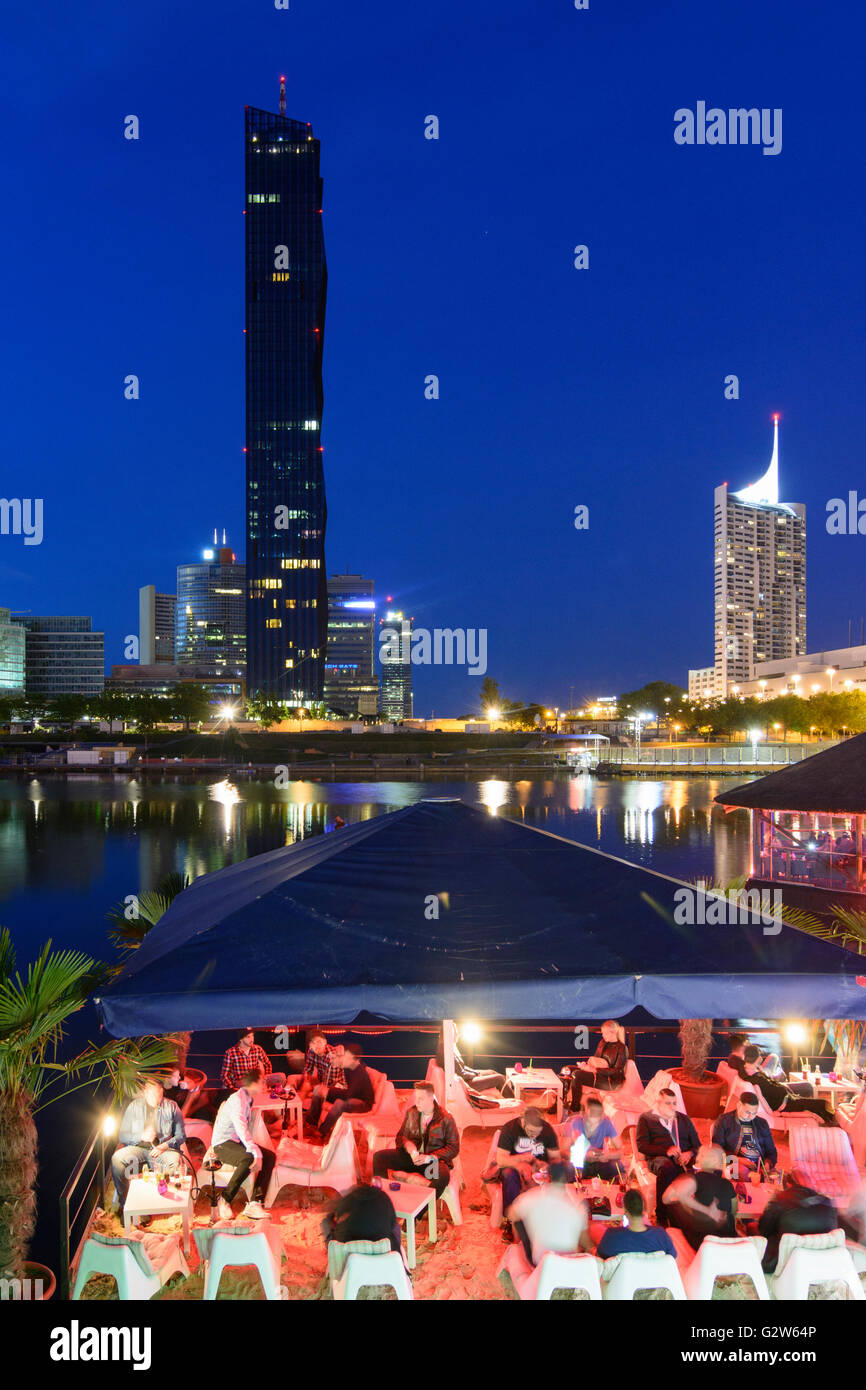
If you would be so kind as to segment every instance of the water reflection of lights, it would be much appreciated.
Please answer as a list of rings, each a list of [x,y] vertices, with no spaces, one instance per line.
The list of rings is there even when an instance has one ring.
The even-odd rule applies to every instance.
[[[654,841],[654,812],[662,803],[662,789],[658,783],[639,781],[629,786],[626,793],[624,813],[624,838],[628,841],[650,844]]]
[[[487,807],[491,815],[496,815],[500,807],[507,803],[510,783],[499,779],[490,779],[480,784],[479,790],[481,803]]]
[[[28,798],[31,802],[33,806],[34,821],[38,823],[40,811],[40,808],[44,800],[44,791],[42,785],[37,778],[33,778],[28,787]]]
[[[227,837],[232,833],[233,809],[241,800],[237,787],[225,778],[223,781],[211,785],[208,790],[209,798],[223,805],[224,830]]]

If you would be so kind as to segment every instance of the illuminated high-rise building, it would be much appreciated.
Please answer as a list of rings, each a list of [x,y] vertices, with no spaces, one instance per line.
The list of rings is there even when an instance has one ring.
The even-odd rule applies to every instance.
[[[378,714],[379,685],[375,667],[375,652],[376,606],[373,580],[347,573],[330,576],[328,580],[328,630],[324,693],[325,702],[330,710],[346,717]]]
[[[201,561],[177,567],[176,641],[176,662],[179,668],[188,668],[204,676],[231,680],[242,677],[245,669],[246,622],[246,591],[244,566],[238,562],[231,548],[224,544],[220,547],[216,545],[203,550]]]
[[[171,664],[175,662],[176,622],[176,596],[157,592],[154,584],[139,588],[139,639],[140,645],[139,660],[142,665]]]
[[[773,452],[767,472],[754,484],[733,493],[726,483],[715,489],[715,537],[714,602],[715,628],[714,675],[715,696],[724,697],[735,687],[751,678],[756,663],[792,658],[806,654],[806,513],[804,504],[779,502],[779,416],[773,415]]]
[[[327,277],[322,225],[322,186],[319,144],[308,125],[285,116],[285,87],[281,85],[279,115],[250,107],[245,112],[245,303],[247,563],[247,689],[294,703],[322,699],[328,615],[324,546],[326,509],[321,437],[323,400],[322,361]]]
[[[413,717],[412,669],[411,658],[413,619],[405,616],[401,611],[389,610],[379,622],[379,656],[381,667],[380,713],[383,719],[392,722],[399,722]]]

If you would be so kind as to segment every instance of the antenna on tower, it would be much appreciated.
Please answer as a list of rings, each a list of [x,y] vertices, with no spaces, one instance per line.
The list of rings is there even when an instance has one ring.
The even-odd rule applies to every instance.
[[[227,529],[223,528],[223,546],[226,546],[227,543],[226,538],[226,530]]]
[[[213,543],[215,547],[218,543],[218,541],[217,528],[214,528],[214,541]]]
[[[280,88],[279,109],[281,115],[285,115],[286,107],[285,76],[280,76]]]

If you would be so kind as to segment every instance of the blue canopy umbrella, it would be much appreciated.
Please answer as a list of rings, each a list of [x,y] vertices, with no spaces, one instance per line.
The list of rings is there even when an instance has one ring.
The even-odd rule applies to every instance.
[[[706,923],[709,895],[669,877],[457,801],[428,800],[333,833],[267,853],[200,878],[180,894],[97,1004],[104,1025],[113,1036],[286,1024],[351,1023],[364,1010],[394,1022],[424,1022],[463,1017],[531,1021],[620,1017],[639,1005],[656,1017],[866,1017],[866,960],[787,925]]]

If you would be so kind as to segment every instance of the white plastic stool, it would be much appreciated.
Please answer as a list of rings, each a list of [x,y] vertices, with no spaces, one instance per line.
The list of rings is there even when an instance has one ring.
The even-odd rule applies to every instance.
[[[413,1290],[400,1253],[392,1250],[386,1254],[367,1254],[353,1253],[348,1256],[341,1277],[332,1281],[332,1290],[335,1301],[356,1301],[361,1290],[366,1287],[383,1285],[393,1287],[400,1301],[413,1300]]]
[[[844,1231],[839,1230],[829,1234],[837,1239],[834,1244],[821,1248],[805,1244],[806,1241],[815,1241],[818,1237],[802,1237],[786,1234],[781,1237],[779,1263],[776,1273],[772,1280],[772,1295],[775,1300],[808,1301],[810,1286],[827,1281],[840,1280],[847,1285],[852,1299],[863,1301],[866,1297],[852,1257],[845,1245]]]
[[[687,1296],[676,1261],[672,1256],[661,1251],[642,1253],[629,1252],[617,1257],[618,1263],[610,1278],[602,1280],[602,1292],[605,1299],[617,1301],[633,1301],[637,1292],[649,1289],[668,1289],[676,1301],[685,1301]],[[613,1261],[605,1261],[606,1265]]]
[[[203,1298],[207,1301],[215,1301],[222,1273],[225,1268],[255,1266],[258,1270],[267,1300],[277,1301],[281,1300],[280,1283],[280,1262],[271,1247],[265,1230],[250,1232],[232,1231],[228,1228],[214,1230],[207,1263]]]
[[[602,1296],[599,1274],[599,1263],[594,1255],[586,1253],[569,1255],[547,1252],[534,1270],[529,1266],[521,1246],[512,1245],[508,1250],[499,1268],[508,1270],[521,1300],[538,1301],[550,1300],[557,1290],[585,1290],[593,1301],[601,1300]]]
[[[752,1279],[760,1301],[769,1301],[770,1294],[760,1262],[767,1244],[765,1237],[724,1238],[710,1235],[704,1238],[693,1259],[684,1272],[683,1281],[689,1300],[712,1300],[716,1278],[720,1276],[745,1275]]]

